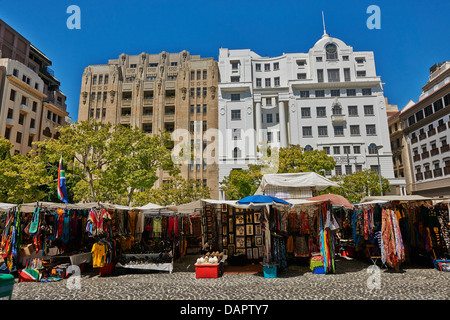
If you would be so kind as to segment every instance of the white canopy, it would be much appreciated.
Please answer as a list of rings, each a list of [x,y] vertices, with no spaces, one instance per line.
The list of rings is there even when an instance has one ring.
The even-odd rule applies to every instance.
[[[313,188],[317,191],[323,190],[329,187],[339,187],[338,184],[314,172],[301,172],[299,173],[291,173],[271,174],[267,174],[263,175],[260,185],[258,189],[254,194],[264,194],[265,191],[271,187],[278,189],[282,192],[282,189],[302,188],[307,189]]]
[[[184,204],[176,206],[168,206],[167,209],[171,210],[178,213],[189,214],[195,214],[197,210],[198,211],[202,211],[202,207],[201,200],[197,200],[189,203]]]
[[[433,199],[431,198],[425,197],[418,195],[391,195],[387,196],[375,196],[365,197],[361,200],[360,204],[363,204],[367,202],[376,200],[381,201],[389,202],[390,201],[428,201]]]

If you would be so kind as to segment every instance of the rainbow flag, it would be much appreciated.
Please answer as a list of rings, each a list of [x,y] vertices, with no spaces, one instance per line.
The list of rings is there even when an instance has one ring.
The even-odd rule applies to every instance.
[[[59,164],[58,175],[58,183],[57,188],[58,198],[65,203],[68,203],[68,200],[66,188],[66,182],[65,173],[63,165],[62,154],[61,155]]]

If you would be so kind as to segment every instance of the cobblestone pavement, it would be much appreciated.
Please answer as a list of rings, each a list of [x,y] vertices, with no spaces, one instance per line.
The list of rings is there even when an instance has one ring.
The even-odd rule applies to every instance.
[[[438,271],[432,268],[406,267],[399,273],[387,272],[385,268],[380,270],[380,288],[369,289],[368,280],[375,273],[368,273],[369,262],[340,258],[336,260],[336,274],[312,274],[308,266],[296,265],[290,266],[288,270],[276,278],[264,278],[262,274],[226,274],[216,279],[196,279],[194,265],[197,256],[189,255],[174,263],[174,270],[172,274],[166,272],[138,274],[130,274],[101,277],[91,271],[81,275],[81,289],[67,289],[69,279],[51,283],[36,283],[24,282],[15,284],[12,299],[17,300],[171,300],[298,300],[310,299],[319,300],[333,299],[364,300],[450,300],[450,273]]]

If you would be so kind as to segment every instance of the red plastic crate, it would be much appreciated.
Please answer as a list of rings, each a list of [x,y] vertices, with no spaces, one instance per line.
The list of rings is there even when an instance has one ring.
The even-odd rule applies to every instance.
[[[219,272],[220,264],[215,264],[211,265],[195,265],[196,274],[196,278],[217,278],[219,274]]]
[[[99,273],[100,276],[110,275],[114,273],[114,271],[115,263],[106,263],[108,264],[104,267],[100,268]]]

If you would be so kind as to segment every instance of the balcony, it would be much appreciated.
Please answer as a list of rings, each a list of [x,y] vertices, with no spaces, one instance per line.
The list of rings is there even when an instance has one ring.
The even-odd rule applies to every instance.
[[[423,174],[421,173],[416,173],[416,181],[424,180],[423,179]]]
[[[417,136],[411,139],[411,143],[413,144],[418,142],[418,137]]]
[[[24,104],[20,104],[19,108],[20,110],[21,111],[25,113],[30,113],[32,111],[30,107],[28,105]]]
[[[439,133],[447,129],[447,128],[446,124],[442,124],[438,126],[437,129],[438,133]]]
[[[436,168],[438,169],[434,169],[433,172],[434,177],[437,178],[443,176],[442,168]]]
[[[440,149],[441,153],[444,153],[450,150],[450,145],[448,144],[447,144],[443,146],[442,145]]]
[[[421,154],[421,158],[424,159],[426,159],[430,157],[430,155],[429,151],[425,151],[427,152],[424,152]]]
[[[331,117],[332,123],[335,124],[341,124],[345,123],[345,115],[339,114],[333,114]]]
[[[420,154],[417,154],[413,156],[414,163],[415,162],[416,162],[420,160],[421,159]]]
[[[444,166],[444,174],[446,175],[450,175],[450,167],[446,166],[445,168]]]
[[[434,156],[439,154],[439,148],[435,148],[431,149],[430,154],[431,152],[431,156]]]
[[[35,128],[29,128],[29,133],[30,135],[34,135],[37,134],[37,129]]]
[[[427,137],[426,133],[423,133],[419,135],[419,140],[421,141],[427,138]]]
[[[430,137],[436,134],[436,129],[434,128],[428,131],[428,137]]]
[[[432,171],[430,170],[428,170],[424,172],[424,175],[425,179],[432,179]]]

